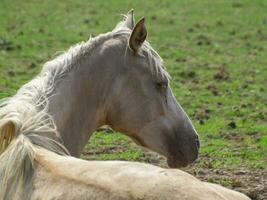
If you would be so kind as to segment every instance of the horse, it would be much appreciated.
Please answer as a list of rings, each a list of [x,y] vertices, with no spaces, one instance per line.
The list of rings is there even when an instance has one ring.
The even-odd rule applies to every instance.
[[[85,161],[71,156],[80,156],[83,147],[94,130],[106,123],[115,130],[120,131],[133,139],[136,143],[166,156],[169,167],[177,167],[184,166],[192,162],[197,158],[199,147],[198,135],[192,123],[180,105],[176,101],[169,85],[170,78],[164,67],[163,61],[159,55],[146,40],[147,32],[144,17],[135,24],[132,9],[117,26],[110,32],[103,34],[71,47],[68,51],[45,64],[40,74],[24,86],[12,97],[2,101],[0,105],[0,200],[75,199],[184,199],[196,200],[201,199],[230,199],[242,200],[249,199],[244,195],[217,185],[202,182],[190,175],[178,169],[165,169],[147,164],[118,161]]]

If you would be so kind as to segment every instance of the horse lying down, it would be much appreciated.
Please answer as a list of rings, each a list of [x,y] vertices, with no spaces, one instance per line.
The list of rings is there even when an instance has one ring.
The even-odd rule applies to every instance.
[[[124,200],[137,199],[152,200],[245,200],[249,198],[239,193],[214,184],[202,182],[190,175],[177,169],[165,169],[141,163],[111,161],[107,162],[99,161],[86,161],[69,156],[79,156],[90,135],[100,126],[106,124],[110,125],[114,130],[123,132],[132,138],[140,145],[166,156],[170,167],[181,167],[193,162],[198,157],[199,143],[198,136],[190,120],[179,104],[177,103],[168,83],[168,75],[163,66],[163,61],[146,40],[147,32],[143,18],[135,25],[132,10],[121,23],[112,31],[75,46],[68,51],[50,62],[46,63],[41,73],[34,79],[22,87],[17,94],[6,101],[0,102],[0,200],[69,200],[73,199]]]
[[[70,157],[63,157],[40,148],[37,152],[38,157],[36,159],[38,164],[35,185],[36,190],[33,194],[33,199],[39,199],[44,196],[48,199],[86,199],[127,200],[133,199],[136,200],[188,200],[246,200],[250,199],[243,194],[230,190],[218,185],[199,181],[199,180],[189,174],[177,169],[166,169],[146,164],[132,162],[114,161],[86,161]]]
[[[215,184],[203,182],[197,179],[189,174],[177,169],[166,169],[146,164],[122,161],[87,161],[68,156],[63,146],[56,141],[46,138],[34,135],[21,135],[11,143],[4,153],[0,157],[0,200],[55,200],[53,199],[61,200],[87,199],[94,200],[165,200],[248,200],[249,198],[240,193]],[[44,144],[55,152],[39,147]],[[38,144],[38,146],[32,144]]]

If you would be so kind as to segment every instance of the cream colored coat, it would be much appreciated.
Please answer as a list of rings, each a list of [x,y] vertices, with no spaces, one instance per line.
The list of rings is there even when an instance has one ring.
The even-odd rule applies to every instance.
[[[40,148],[37,152],[36,163],[37,161],[37,171],[34,186],[35,190],[32,196],[31,200],[43,199],[50,200],[54,199],[61,200],[88,199],[93,200],[183,200],[248,200],[249,198],[242,194],[225,188],[219,185],[203,182],[197,179],[189,174],[177,169],[166,169],[146,164],[132,162],[116,161],[85,161],[77,158],[60,156]]]

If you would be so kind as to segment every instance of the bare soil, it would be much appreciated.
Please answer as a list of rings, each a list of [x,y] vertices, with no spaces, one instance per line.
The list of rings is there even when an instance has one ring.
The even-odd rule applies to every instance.
[[[202,161],[202,164],[198,161],[185,168],[181,169],[189,173],[203,181],[206,181],[219,184],[231,189],[244,193],[248,196],[253,200],[267,200],[267,169],[249,169],[245,168],[235,169],[224,168],[216,169],[212,167],[211,162],[212,157],[200,155],[201,156],[197,159]],[[144,157],[141,160],[141,161],[156,165],[163,167],[167,167],[165,158],[154,153],[146,152]],[[206,167],[203,167],[203,163],[205,163]]]

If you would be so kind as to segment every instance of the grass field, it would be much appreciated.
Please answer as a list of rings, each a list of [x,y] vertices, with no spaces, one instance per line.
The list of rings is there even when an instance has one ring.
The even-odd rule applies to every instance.
[[[111,30],[121,18],[120,14],[125,13],[131,8],[135,9],[136,19],[145,15],[149,32],[149,41],[165,60],[167,69],[172,77],[171,85],[178,100],[189,115],[201,137],[202,148],[198,162],[184,169],[202,179],[219,183],[246,193],[253,199],[262,199],[267,198],[267,98],[267,1],[261,0],[218,1],[208,0],[199,1],[195,0],[180,0],[130,1],[121,0],[99,1],[65,1],[39,0],[17,1],[0,0],[0,99],[14,94],[19,87],[34,77],[40,70],[44,62],[54,57],[55,53],[61,51],[78,42],[88,39],[89,35],[94,35]],[[120,133],[97,132],[91,139],[84,151],[83,157],[87,159],[114,159],[142,161],[165,166],[164,158],[140,148]]]

